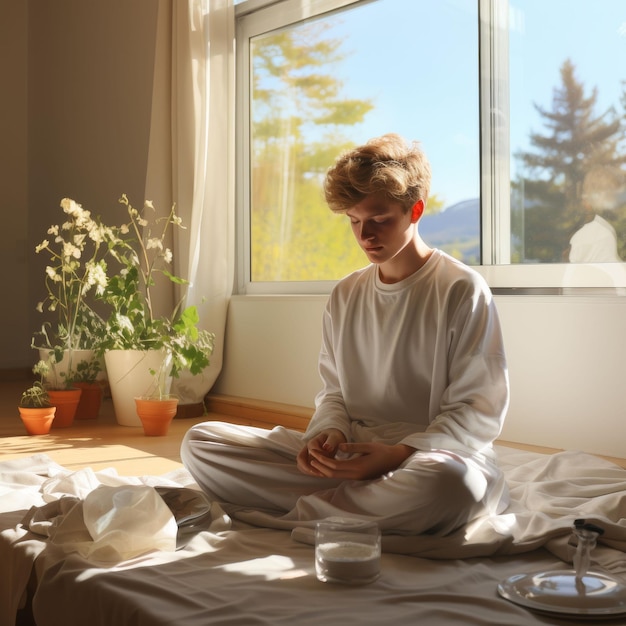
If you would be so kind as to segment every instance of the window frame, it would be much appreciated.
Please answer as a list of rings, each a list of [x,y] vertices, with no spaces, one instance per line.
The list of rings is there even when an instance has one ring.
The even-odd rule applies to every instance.
[[[481,265],[471,266],[484,277],[495,293],[521,293],[626,295],[626,263],[584,264],[511,264],[510,156],[509,133],[509,89],[508,0],[476,0],[478,4],[479,52],[480,178]],[[250,66],[250,38],[290,26],[304,20],[374,0],[245,0],[236,5],[236,142],[236,293],[240,295],[281,295],[328,294],[338,281],[251,281],[250,148],[251,93],[252,85]]]

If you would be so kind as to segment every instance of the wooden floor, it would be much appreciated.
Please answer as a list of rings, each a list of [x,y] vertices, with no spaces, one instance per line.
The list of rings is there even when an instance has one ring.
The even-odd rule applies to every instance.
[[[121,426],[116,422],[111,398],[104,399],[99,418],[91,420],[76,420],[70,428],[53,428],[47,436],[28,436],[21,421],[17,406],[22,391],[27,385],[24,381],[0,382],[0,462],[25,457],[44,452],[59,464],[71,469],[77,469],[88,466],[96,471],[114,466],[121,476],[159,475],[181,467],[180,456],[180,444],[185,433],[193,424],[212,419],[242,422],[230,416],[214,413],[192,418],[175,418],[166,437],[146,437],[141,428]],[[245,420],[248,424],[268,427],[267,423]]]
[[[25,381],[0,381],[0,461],[26,457],[39,453],[45,453],[62,466],[72,469],[90,467],[96,471],[113,466],[121,476],[159,475],[182,467],[180,459],[180,444],[185,433],[194,424],[209,420],[219,420],[268,428],[273,424],[281,424],[289,428],[304,430],[311,410],[268,402],[246,401],[217,395],[209,404],[210,411],[206,415],[190,418],[175,418],[166,437],[146,437],[142,429],[117,425],[110,397],[104,400],[99,418],[94,420],[76,420],[70,428],[53,428],[48,436],[28,436],[21,421],[17,407],[22,390],[28,386]],[[501,441],[497,444],[550,454],[559,449]],[[613,462],[626,468],[626,459],[604,457]]]

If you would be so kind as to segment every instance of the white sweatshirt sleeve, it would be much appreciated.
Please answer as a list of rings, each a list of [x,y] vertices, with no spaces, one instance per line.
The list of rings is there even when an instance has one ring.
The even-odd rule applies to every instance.
[[[316,410],[305,434],[306,440],[311,439],[322,431],[332,428],[340,430],[348,441],[352,441],[351,428],[351,421],[346,408],[342,392],[335,358],[332,338],[333,332],[332,316],[330,312],[331,304],[329,300],[323,315],[322,332],[322,343],[318,363],[318,367],[323,386],[315,399]]]
[[[403,443],[422,450],[446,449],[451,450],[457,449],[480,453],[490,451],[493,442],[501,432],[509,402],[509,380],[498,315],[490,293],[480,290],[464,297],[450,317],[449,328],[450,337],[447,369],[448,373],[445,384],[433,379],[432,415],[430,423],[424,432],[411,434],[403,439]]]

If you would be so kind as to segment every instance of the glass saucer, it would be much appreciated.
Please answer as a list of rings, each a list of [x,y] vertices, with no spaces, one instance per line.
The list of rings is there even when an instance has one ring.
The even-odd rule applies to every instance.
[[[523,607],[544,613],[575,616],[579,618],[612,618],[626,614],[626,586],[610,575],[594,571],[588,571],[581,579],[577,579],[575,570],[557,570],[530,574],[520,574],[512,576],[498,585],[498,592],[502,597]]]

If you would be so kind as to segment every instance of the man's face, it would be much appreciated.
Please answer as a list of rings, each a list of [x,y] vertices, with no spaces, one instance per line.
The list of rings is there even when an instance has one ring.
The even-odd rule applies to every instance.
[[[405,212],[400,203],[376,196],[369,196],[361,202],[350,209],[346,213],[350,220],[353,232],[357,241],[371,263],[382,264],[392,259],[405,248],[412,239],[415,231],[411,218],[411,211]]]

